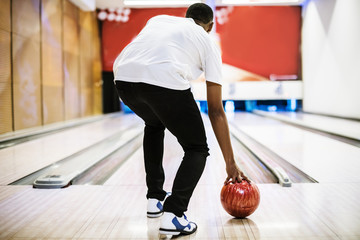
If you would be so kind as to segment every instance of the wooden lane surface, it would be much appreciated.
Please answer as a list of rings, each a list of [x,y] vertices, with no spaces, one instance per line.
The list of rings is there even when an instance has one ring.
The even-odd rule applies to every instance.
[[[268,148],[275,153],[302,171],[321,183],[337,183],[340,175],[343,182],[347,182],[351,183],[355,182],[360,183],[360,175],[357,170],[360,169],[360,148],[352,145],[294,127],[272,119],[268,119],[254,115],[242,113],[236,113],[233,122],[240,130]]]
[[[208,134],[209,144],[211,148],[211,155],[208,160],[204,173],[192,197],[187,214],[189,219],[196,222],[199,227],[197,233],[189,236],[185,236],[177,239],[259,239],[272,240],[307,239],[311,240],[340,239],[360,239],[360,206],[358,202],[360,195],[360,183],[295,184],[290,188],[283,188],[276,184],[258,184],[261,194],[261,202],[257,211],[246,219],[234,219],[223,210],[220,201],[220,191],[225,175],[224,165],[220,151],[214,142],[214,137]],[[33,189],[28,186],[0,186],[0,239],[159,239],[158,232],[160,219],[147,219],[146,214],[146,193],[142,154],[140,149],[126,162],[122,166],[116,174],[103,186],[71,186],[66,189],[51,190],[43,189]],[[175,139],[167,133],[164,165],[166,176],[165,189],[171,191],[171,184],[178,166],[181,160],[182,152]]]
[[[336,117],[312,114],[300,112],[268,112],[256,110],[255,113],[261,115],[288,122],[296,124],[303,126],[312,128],[337,135],[359,140],[360,142],[360,121]]]
[[[146,214],[146,202],[144,198],[145,187],[140,185],[124,186],[72,186],[68,189],[52,190],[46,190],[32,189],[27,186],[0,186],[1,196],[5,191],[7,196],[0,201],[0,239],[158,239],[159,219],[147,219]],[[219,198],[219,191],[216,185],[199,185],[195,191],[189,207],[188,217],[199,225],[197,234],[180,238],[183,239],[333,239],[360,239],[360,208],[356,200],[360,197],[359,185],[347,183],[341,186],[333,184],[296,184],[291,188],[283,188],[273,184],[263,184],[259,185],[262,197],[260,205],[256,212],[247,219],[234,219],[222,209]]]
[[[114,118],[110,118],[73,128],[67,129],[63,131],[55,133],[10,147],[0,150],[0,185],[4,185],[9,184],[31,173],[69,156],[77,152],[110,136],[121,129],[134,123],[139,122],[139,119],[131,115],[127,115]]]

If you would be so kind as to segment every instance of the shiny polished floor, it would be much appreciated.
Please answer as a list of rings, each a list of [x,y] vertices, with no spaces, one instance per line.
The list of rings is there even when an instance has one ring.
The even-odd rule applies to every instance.
[[[345,119],[341,118],[319,115],[307,113],[289,112],[267,112],[263,111],[255,110],[255,113],[265,116],[291,123],[316,129],[326,132],[358,140],[360,140],[360,125],[358,120]]]
[[[229,116],[229,121],[250,136],[317,180],[319,183],[294,184],[289,188],[282,187],[277,184],[258,184],[261,194],[260,208],[246,219],[234,219],[224,211],[221,205],[219,194],[226,175],[221,153],[210,127],[208,119],[204,116],[211,153],[203,175],[189,205],[188,218],[198,223],[197,234],[177,238],[180,239],[301,239],[321,240],[330,239],[360,239],[360,178],[357,171],[360,167],[360,148],[270,119],[246,113],[236,113]],[[159,239],[158,233],[159,219],[150,219],[146,218],[145,179],[141,149],[137,150],[104,185],[75,185],[62,189],[34,189],[30,186],[19,186],[7,185],[17,179],[67,156],[86,146],[93,144],[121,129],[142,122],[133,115],[120,116],[105,119],[0,150],[0,239]],[[165,145],[164,166],[166,174],[165,189],[171,191],[171,184],[181,160],[182,152],[174,137],[167,131]]]

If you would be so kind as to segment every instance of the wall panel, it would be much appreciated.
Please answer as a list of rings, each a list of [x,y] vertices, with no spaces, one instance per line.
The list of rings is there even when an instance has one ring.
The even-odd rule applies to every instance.
[[[59,0],[42,0],[41,28],[42,50],[42,72],[43,118],[43,124],[47,124],[62,121],[64,120],[64,104],[63,89],[64,85],[63,74],[62,45],[62,2]]]
[[[93,89],[93,95],[94,93],[93,100],[93,114],[101,114],[103,113],[102,104],[102,85],[100,84],[96,85],[95,86]]]
[[[61,37],[62,31],[62,8],[61,1],[59,0],[42,0],[42,5],[41,9],[42,13],[41,16],[41,27],[42,41],[47,43],[54,47],[61,48],[62,46],[61,41],[62,41]]]
[[[10,82],[11,80],[11,33],[0,29],[0,82]]]
[[[70,53],[78,55],[79,53],[79,9],[77,8],[71,3],[67,0],[63,0],[63,50]]]
[[[100,38],[99,31],[98,22],[96,14],[94,12],[94,16],[92,18],[92,23],[93,27],[92,32],[92,40],[93,44],[92,49],[92,63],[93,85],[94,94],[93,101],[93,113],[96,114],[101,114],[102,112],[102,78],[101,74],[102,70],[101,59],[101,47],[99,39]]]
[[[64,87],[65,85],[64,94],[65,116],[66,120],[72,119],[80,117],[80,94],[79,71],[79,56],[75,54],[67,52],[64,52]]]
[[[68,0],[0,0],[0,130],[0,134],[86,116],[102,113],[101,78],[100,39],[99,40],[96,12],[83,12]]]
[[[93,86],[92,75],[92,61],[91,57],[80,54],[80,84],[81,88],[88,88]]]
[[[41,99],[40,97],[41,91],[39,86],[34,85],[30,82],[27,84],[19,84],[15,83],[13,86],[14,104],[14,131],[43,125],[42,124],[41,107]]]
[[[41,33],[42,45],[42,84],[49,86],[63,86],[62,49],[62,21],[62,8],[60,0],[43,0],[42,5],[42,23],[41,25],[42,29]]]
[[[92,53],[92,28],[91,13],[87,12],[80,11],[80,16],[79,14],[80,20],[80,54],[87,57],[91,57]]]
[[[64,120],[64,98],[63,87],[61,86],[53,86],[43,85],[43,120],[44,124],[47,124],[57,122]]]
[[[24,129],[25,128],[38,126],[42,124],[41,117],[41,85],[40,62],[40,44],[35,36],[31,38],[25,38],[13,33],[13,53],[13,80],[14,102],[14,130]]]
[[[93,95],[94,93],[93,100],[93,113],[96,114],[101,114],[102,112],[102,85],[101,66],[101,61],[100,59],[96,59],[94,60],[93,61],[92,67],[93,73]]]
[[[73,18],[67,15],[64,15],[63,20],[63,29],[64,27],[63,35],[63,50],[67,52],[70,52],[74,54],[79,54],[79,27],[77,22],[77,18]]]
[[[73,119],[80,117],[80,87],[79,70],[80,66],[79,49],[79,9],[77,8],[71,3],[69,1],[63,0],[63,65],[64,87],[64,108],[65,120]]]
[[[42,46],[42,72],[43,82],[42,86],[43,102],[43,123],[46,124],[52,123],[64,120],[64,87],[63,72],[62,49],[53,47],[47,44],[43,43]]]
[[[80,49],[79,47],[80,53],[80,84],[81,90],[80,94],[81,94],[80,100],[81,104],[81,116],[87,116],[92,114],[93,108],[93,103],[92,98],[93,94],[92,63],[93,62],[92,55],[93,44],[92,39],[92,32],[93,28],[92,23],[92,14],[93,13],[89,12],[79,11],[80,33]]]
[[[10,0],[1,0],[0,3],[0,29],[10,32],[11,30],[11,17],[10,13],[11,13],[10,9],[11,4]]]
[[[40,76],[40,44],[35,38],[25,38],[14,33],[13,33],[12,37],[13,41],[12,47],[13,67],[13,79],[14,83],[19,84],[26,84],[27,82],[31,82],[36,85],[40,85],[41,81]]]
[[[18,130],[31,127],[40,126],[42,123],[41,117],[42,113],[41,106],[41,88],[40,55],[40,0],[30,0],[26,1],[18,0],[12,0],[12,55],[13,77],[13,94],[14,130]]]
[[[12,131],[12,119],[13,121],[12,112],[12,93],[11,84],[12,80],[11,67],[11,33],[0,29],[0,104],[0,134],[7,132]]]
[[[57,48],[50,45],[43,41],[42,46],[42,81],[43,85],[52,86],[63,86],[63,69],[62,50],[61,48]]]
[[[93,107],[92,109],[93,103],[93,89],[91,88],[82,88],[81,91],[81,100],[80,98],[81,104],[81,117],[93,115]]]
[[[12,31],[24,37],[34,37],[34,41],[40,41],[40,0],[25,0],[27,1],[19,0],[12,0]]]
[[[11,82],[9,81],[7,82],[0,82],[0,104],[0,134],[12,131],[13,128],[12,123],[13,120],[12,115],[12,95]]]
[[[69,17],[74,19],[77,18],[79,9],[73,4],[68,0],[62,0],[63,10],[64,15],[70,16]]]
[[[80,90],[81,88],[80,94],[81,116],[87,116],[92,114],[93,108],[93,100],[92,102],[93,91],[92,68],[92,62],[90,57],[85,57],[87,56],[80,55]]]

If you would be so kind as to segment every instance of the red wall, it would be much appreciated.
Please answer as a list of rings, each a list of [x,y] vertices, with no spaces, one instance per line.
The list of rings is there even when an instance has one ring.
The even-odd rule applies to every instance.
[[[294,6],[264,7],[234,7],[232,11],[228,14],[228,21],[222,25],[217,24],[216,29],[220,37],[223,62],[248,71],[267,77],[271,74],[287,75],[292,74],[299,75],[300,69],[300,53],[301,7]],[[102,30],[102,53],[103,67],[104,71],[112,71],[112,66],[116,57],[121,51],[137,34],[145,25],[148,19],[155,15],[166,14],[177,16],[184,16],[187,8],[163,8],[161,9],[132,9],[127,23],[103,21]]]
[[[223,62],[254,73],[267,77],[271,74],[287,75],[294,74],[299,75],[300,57],[300,43],[301,21],[301,8],[292,6],[266,7],[259,7],[235,7],[232,12],[228,14],[228,22],[222,25],[217,24],[217,31],[220,37]]]
[[[121,51],[141,30],[145,25],[148,20],[152,17],[157,15],[164,14],[184,17],[186,12],[186,8],[158,8],[154,9],[131,9],[131,12],[129,16],[129,21],[125,23],[112,21],[103,21],[102,28],[102,55],[103,71],[112,71],[112,67],[115,59]]]

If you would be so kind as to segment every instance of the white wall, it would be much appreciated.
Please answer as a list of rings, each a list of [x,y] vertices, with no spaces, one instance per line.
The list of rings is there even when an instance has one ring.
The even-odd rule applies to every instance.
[[[302,59],[304,91],[303,96],[303,111],[337,116],[360,119],[360,0],[309,0],[304,4],[303,11],[302,46]]]

